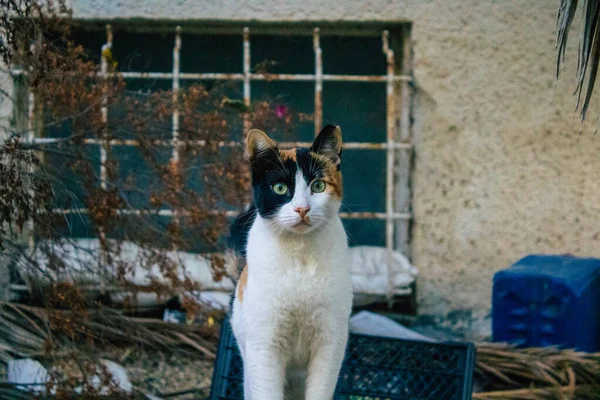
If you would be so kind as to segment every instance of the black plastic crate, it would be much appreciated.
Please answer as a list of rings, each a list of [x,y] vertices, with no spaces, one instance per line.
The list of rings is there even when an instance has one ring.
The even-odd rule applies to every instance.
[[[471,399],[473,369],[475,357],[475,349],[472,344],[454,343],[433,343],[393,339],[366,335],[351,334],[334,399],[339,400],[466,400]],[[226,318],[223,322],[211,390],[211,400],[243,400],[242,360],[227,318]]]

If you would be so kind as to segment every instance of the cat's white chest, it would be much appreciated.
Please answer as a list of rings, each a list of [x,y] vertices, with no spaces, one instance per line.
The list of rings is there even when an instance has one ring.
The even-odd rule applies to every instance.
[[[242,301],[236,300],[236,308],[244,315],[244,319],[260,320],[269,325],[275,321],[288,318],[288,316],[313,314],[328,318],[330,314],[343,314],[350,309],[352,293],[349,271],[347,265],[347,249],[345,233],[341,224],[334,226],[323,234],[328,236],[309,243],[292,243],[288,244],[274,243],[270,234],[263,232],[264,227],[257,223],[250,232],[247,250],[248,278],[245,288]],[[248,325],[248,321],[244,321],[244,325]]]
[[[296,308],[304,303],[308,306],[318,303],[328,303],[332,295],[341,295],[337,292],[348,288],[344,286],[349,277],[349,271],[347,267],[347,249],[345,233],[340,225],[332,224],[332,229],[322,233],[322,237],[314,238],[310,241],[306,239],[291,240],[287,242],[275,241],[270,234],[263,232],[264,227],[259,224],[253,227],[249,236],[247,260],[249,268],[249,277],[248,289],[267,295],[282,297],[280,306]]]
[[[295,242],[285,242],[262,230],[261,222],[255,223],[249,234],[247,250],[247,278],[242,291],[238,290],[233,309],[232,326],[245,362],[250,358],[255,360],[265,354],[270,354],[283,362],[287,381],[292,382],[295,376],[302,380],[314,355],[321,353],[324,371],[339,369],[348,333],[348,322],[352,301],[352,289],[347,260],[346,236],[340,221],[336,220],[322,232],[322,236],[308,242],[305,237]],[[284,400],[300,398],[304,399],[303,394],[296,396],[286,396]],[[259,375],[271,373],[261,369]]]

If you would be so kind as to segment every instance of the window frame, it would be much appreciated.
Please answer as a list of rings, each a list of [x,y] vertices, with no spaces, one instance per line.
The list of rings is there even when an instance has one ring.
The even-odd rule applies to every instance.
[[[251,102],[251,81],[306,81],[315,83],[315,135],[321,130],[323,115],[322,104],[323,82],[386,82],[386,142],[345,142],[343,149],[386,150],[385,212],[339,212],[342,218],[352,219],[385,220],[385,238],[388,261],[388,300],[398,294],[391,278],[392,251],[398,250],[410,258],[410,232],[413,221],[411,211],[412,196],[411,185],[413,154],[411,111],[413,86],[411,24],[403,21],[385,22],[298,22],[188,21],[177,25],[171,22],[154,21],[150,24],[113,21],[107,26],[101,21],[85,21],[84,30],[106,30],[106,41],[101,50],[113,48],[113,30],[133,32],[174,33],[172,72],[118,72],[124,79],[151,79],[170,80],[176,105],[181,80],[234,80],[243,82],[244,103],[249,106]],[[316,70],[311,74],[274,74],[252,73],[250,55],[251,35],[277,35],[312,36]],[[243,71],[239,73],[184,73],[180,71],[181,32],[208,34],[239,35],[243,43]],[[321,36],[360,36],[381,37],[383,54],[386,60],[387,71],[386,75],[353,75],[323,74]],[[99,145],[100,151],[100,186],[106,189],[107,175],[105,163],[112,146],[138,146],[135,140],[84,139],[85,144]],[[53,143],[58,139],[38,137],[33,131],[32,122],[35,118],[35,95],[31,91],[28,95],[28,140],[33,146]],[[179,110],[175,107],[172,114],[172,140],[156,144],[172,147],[171,162],[177,164],[179,157]],[[310,142],[279,142],[281,148],[310,147]],[[109,78],[107,61],[102,53],[99,78]],[[87,209],[62,209],[54,211],[62,213],[86,213]],[[160,209],[156,215],[178,218],[173,211]],[[102,107],[102,119],[108,122],[108,110],[104,101]],[[239,142],[222,143],[222,147],[239,146]],[[141,210],[121,210],[123,214],[141,212]],[[227,210],[226,215],[234,218],[238,213]],[[247,118],[244,120],[244,132],[250,128]],[[24,71],[12,70],[14,75],[26,75]],[[195,144],[202,147],[202,140]]]

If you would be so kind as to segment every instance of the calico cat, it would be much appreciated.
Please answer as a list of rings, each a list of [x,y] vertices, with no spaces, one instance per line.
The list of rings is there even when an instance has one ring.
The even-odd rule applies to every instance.
[[[279,150],[276,145],[264,132],[254,129],[247,134],[247,149],[251,166],[254,205],[235,222],[232,231],[233,242],[238,252],[244,254],[245,262],[236,287],[231,320],[234,335],[241,351],[244,367],[244,400],[330,400],[333,396],[347,341],[352,299],[352,289],[347,260],[347,237],[338,214],[342,196],[341,156],[342,142],[340,127],[328,125],[318,135],[310,149]]]

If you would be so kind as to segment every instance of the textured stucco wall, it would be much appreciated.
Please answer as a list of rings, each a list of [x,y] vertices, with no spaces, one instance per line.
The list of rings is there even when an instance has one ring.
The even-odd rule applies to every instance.
[[[600,256],[600,226],[597,221],[600,204],[600,180],[595,178],[600,166],[600,137],[592,134],[597,114],[591,113],[587,129],[580,135],[580,125],[573,111],[574,101],[572,95],[577,33],[573,32],[568,54],[569,62],[558,88],[554,91],[554,26],[557,2],[553,0],[476,1],[472,0],[302,0],[229,1],[225,0],[99,0],[93,1],[73,0],[75,17],[94,19],[115,18],[261,20],[412,20],[418,95],[415,112],[416,168],[414,175],[414,205],[415,219],[413,249],[414,262],[421,271],[419,286],[421,311],[431,313],[445,313],[452,309],[473,309],[482,314],[490,309],[492,274],[525,254],[536,252]]]

